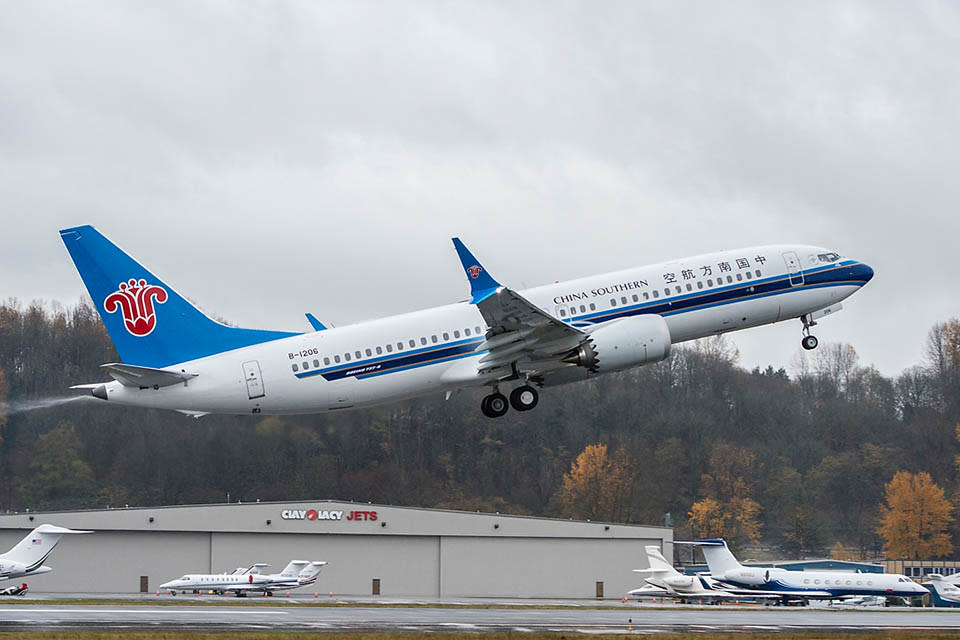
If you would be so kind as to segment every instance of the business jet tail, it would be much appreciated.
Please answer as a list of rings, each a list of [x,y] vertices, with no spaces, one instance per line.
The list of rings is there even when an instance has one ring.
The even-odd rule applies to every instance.
[[[3,560],[15,562],[23,565],[26,572],[37,573],[42,573],[42,564],[53,550],[63,536],[67,534],[77,534],[92,533],[88,531],[74,530],[50,524],[44,524],[35,528],[10,550],[0,556]]]
[[[735,570],[744,568],[728,548],[724,539],[706,539],[692,542],[687,542],[675,541],[674,544],[683,544],[696,546],[700,547],[707,562],[710,572],[714,576],[722,576],[729,571]]]
[[[224,325],[211,319],[91,226],[86,225],[60,230],[61,237],[123,362],[143,367],[158,368],[260,343],[295,335],[291,333],[237,328]]]

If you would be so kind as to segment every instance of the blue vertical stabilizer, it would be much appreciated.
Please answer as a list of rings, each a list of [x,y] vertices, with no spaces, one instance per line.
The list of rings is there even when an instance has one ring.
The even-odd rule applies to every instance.
[[[291,336],[296,333],[233,328],[212,320],[91,226],[86,225],[59,231],[61,236],[123,362],[148,367],[163,367],[243,347]]]

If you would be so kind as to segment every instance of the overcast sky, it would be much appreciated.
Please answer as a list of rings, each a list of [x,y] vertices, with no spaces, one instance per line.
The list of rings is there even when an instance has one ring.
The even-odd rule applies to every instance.
[[[56,230],[90,222],[205,310],[242,326],[306,331],[305,310],[337,325],[461,300],[468,289],[449,238],[459,234],[498,280],[519,288],[720,249],[779,242],[817,244],[865,261],[877,271],[874,280],[815,331],[822,343],[846,342],[888,376],[919,362],[928,328],[959,313],[957,293],[960,112],[960,5],[950,2],[361,2],[50,2],[1,0],[0,30],[0,297],[75,303],[84,291]],[[744,366],[789,366],[799,350],[799,321],[733,334]]]

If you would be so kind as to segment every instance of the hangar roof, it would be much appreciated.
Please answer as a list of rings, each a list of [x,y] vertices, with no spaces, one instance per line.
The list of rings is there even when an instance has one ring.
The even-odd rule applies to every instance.
[[[296,501],[216,504],[156,507],[127,507],[96,510],[0,514],[0,529],[30,529],[42,523],[51,523],[74,528],[130,531],[292,533],[375,535],[428,535],[505,537],[662,539],[668,542],[672,540],[672,529],[656,526],[583,521],[501,514],[382,505],[333,500]]]

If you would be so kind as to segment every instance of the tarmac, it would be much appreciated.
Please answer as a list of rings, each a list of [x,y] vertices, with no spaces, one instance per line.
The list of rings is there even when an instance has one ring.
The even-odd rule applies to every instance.
[[[238,599],[227,596],[99,594],[89,597],[89,603],[64,605],[46,600],[75,599],[77,594],[30,594],[26,597],[40,601],[29,603],[17,598],[0,598],[0,631],[146,630],[267,631],[376,631],[512,632],[650,633],[667,632],[775,632],[788,631],[861,632],[907,630],[920,631],[960,632],[960,610],[925,608],[838,608],[825,605],[810,607],[719,606],[701,605],[680,606],[618,601],[475,599],[427,600],[405,599],[336,599],[307,596]],[[104,599],[129,601],[123,604],[104,603]],[[322,603],[327,606],[289,606]]]

